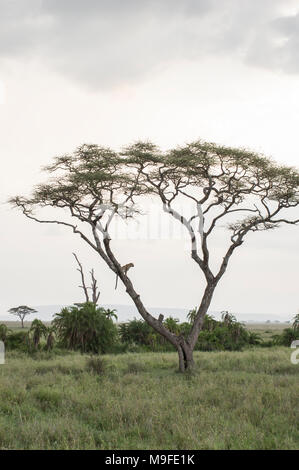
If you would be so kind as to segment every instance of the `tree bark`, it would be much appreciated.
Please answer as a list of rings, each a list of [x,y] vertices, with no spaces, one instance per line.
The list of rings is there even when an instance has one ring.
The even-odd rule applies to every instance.
[[[78,286],[81,287],[83,289],[85,296],[86,302],[89,302],[90,298],[89,300],[88,288],[86,286],[85,280],[84,273],[82,265],[79,260],[76,254],[74,252],[73,254],[79,266],[80,267],[76,269],[80,272],[82,282],[82,286]]]
[[[210,281],[207,285],[199,307],[188,338],[188,342],[193,350],[195,346],[198,339],[199,334],[203,326],[205,316],[211,303],[211,302],[217,283],[216,281]]]
[[[190,346],[183,338],[179,337],[179,340],[177,348],[179,357],[179,371],[183,373],[187,371],[188,370],[192,370],[194,366],[193,351],[193,350]]]

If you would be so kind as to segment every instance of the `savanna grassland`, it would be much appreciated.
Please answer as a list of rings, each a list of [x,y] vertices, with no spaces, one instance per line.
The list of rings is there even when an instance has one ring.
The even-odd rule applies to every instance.
[[[277,335],[282,333],[284,329],[288,328],[290,327],[290,323],[276,323],[273,322],[269,323],[246,323],[246,329],[255,333],[259,334],[264,341],[267,341],[272,339],[273,335]]]
[[[255,347],[241,352],[195,352],[196,370],[193,374],[178,374],[177,353],[130,353],[91,358],[79,353],[38,352],[31,356],[17,352],[7,352],[6,364],[0,366],[0,449],[233,449],[299,449],[299,366],[290,363],[290,348],[284,347],[261,348]]]

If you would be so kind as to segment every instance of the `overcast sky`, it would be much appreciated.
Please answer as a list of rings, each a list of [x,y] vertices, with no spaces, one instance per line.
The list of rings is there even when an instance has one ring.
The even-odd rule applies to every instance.
[[[72,254],[75,250],[87,269],[95,268],[102,293],[101,302],[131,304],[122,286],[114,292],[114,276],[100,259],[70,233],[58,227],[45,227],[28,220],[5,204],[9,196],[28,193],[33,186],[44,178],[39,167],[50,162],[53,156],[72,151],[84,142],[108,145],[116,149],[138,139],[150,139],[164,149],[200,138],[234,146],[244,146],[265,153],[283,164],[298,165],[299,82],[299,0],[25,0],[1,0],[0,5],[0,85],[1,225],[0,315],[10,307],[22,304],[34,305],[71,303],[82,299]],[[284,314],[291,318],[299,308],[298,285],[299,272],[298,227],[287,227],[271,232],[252,234],[233,258],[228,271],[219,285],[211,309],[240,312]],[[135,266],[132,278],[147,306],[192,307],[198,304],[203,284],[195,264],[190,261],[183,239],[160,240],[153,235],[152,240],[117,240],[114,245],[124,263],[134,259]],[[220,235],[216,240],[214,252],[222,256],[223,249]]]

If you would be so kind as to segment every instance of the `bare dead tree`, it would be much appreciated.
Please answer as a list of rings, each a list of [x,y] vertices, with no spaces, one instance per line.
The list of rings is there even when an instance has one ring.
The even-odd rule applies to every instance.
[[[282,224],[298,224],[299,218],[290,215],[299,204],[299,174],[296,169],[279,165],[264,156],[246,150],[226,147],[200,141],[162,153],[153,143],[138,142],[119,153],[96,145],[83,145],[73,154],[55,158],[55,163],[47,168],[48,172],[57,174],[57,178],[39,186],[29,198],[17,196],[10,202],[20,208],[25,216],[37,222],[59,224],[67,227],[77,234],[99,255],[113,272],[118,275],[143,319],[174,346],[178,352],[180,371],[193,367],[193,351],[216,288],[227,269],[231,256],[244,242],[249,233],[278,228]],[[190,333],[185,337],[169,330],[164,323],[149,313],[135,289],[132,281],[122,269],[122,264],[113,250],[110,226],[114,218],[133,219],[140,214],[136,201],[149,195],[155,196],[165,213],[183,226],[190,238],[190,256],[204,276],[205,284],[198,308],[194,316]],[[224,220],[230,233],[228,245],[215,272],[211,266],[210,255],[212,234]],[[33,210],[45,207],[68,209],[71,219],[42,220]],[[189,201],[193,214],[188,218],[178,211],[178,201]]]
[[[87,302],[91,301],[90,300],[89,298],[88,287],[86,286],[84,273],[82,265],[79,260],[76,254],[74,252],[73,255],[75,258],[79,267],[78,269],[77,267],[77,272],[78,270],[81,276],[82,285],[78,286],[83,289],[86,301]]]
[[[83,267],[76,254],[74,252],[73,254],[79,267],[77,269],[81,275],[81,279],[82,285],[78,286],[83,289],[86,301],[86,302],[90,302],[90,299],[88,290],[91,290],[92,294],[92,301],[96,306],[97,304],[99,299],[100,293],[100,291],[98,291],[97,281],[94,275],[94,270],[93,268],[90,272],[91,278],[91,288],[86,285],[84,272]]]
[[[97,282],[97,281],[94,275],[94,270],[93,268],[90,272],[92,281],[91,287],[92,293],[92,302],[96,305],[97,305],[100,294],[100,291],[98,291]]]

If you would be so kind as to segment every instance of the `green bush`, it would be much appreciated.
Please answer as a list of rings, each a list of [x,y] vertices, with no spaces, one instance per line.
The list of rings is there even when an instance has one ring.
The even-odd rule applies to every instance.
[[[107,364],[105,360],[103,358],[99,357],[92,357],[88,359],[87,364],[87,369],[92,372],[98,375],[105,375],[107,371]]]
[[[29,343],[28,333],[25,331],[20,331],[16,332],[13,332],[8,335],[5,342],[5,346],[7,350],[11,350],[28,351],[28,347]]]
[[[8,326],[4,324],[0,324],[0,341],[3,341],[5,343],[9,333],[11,330],[7,327]]]
[[[202,330],[200,333],[195,349],[205,351],[229,350],[234,351],[240,350],[247,345],[254,345],[261,344],[262,340],[259,334],[247,331],[245,327],[240,323],[236,321],[235,317],[224,311],[222,321],[218,321],[208,315],[205,316]],[[171,351],[175,348],[143,320],[135,320],[119,325],[119,335],[122,343],[127,345],[128,349],[133,347],[134,352],[157,351]],[[191,329],[192,324],[187,322],[180,323],[175,319],[171,317],[166,319],[163,323],[170,331],[176,334],[181,334],[186,338]],[[188,317],[192,322],[196,312],[192,310]]]
[[[57,336],[60,342],[61,346],[74,350],[80,350],[81,352],[104,353],[109,352],[115,343],[117,336],[117,330],[109,313],[104,308],[96,307],[92,302],[87,302],[83,304],[78,304],[62,309],[55,317],[53,321]]]
[[[152,342],[151,339],[151,335],[155,333],[151,326],[147,322],[140,320],[135,319],[127,323],[123,323],[119,325],[119,332],[120,338],[123,343],[134,344],[132,343],[146,345],[150,346]]]
[[[299,340],[299,329],[294,327],[292,328],[287,328],[283,330],[282,334],[278,335],[273,335],[272,338],[274,344],[277,345],[287,346],[290,347],[293,340]]]

